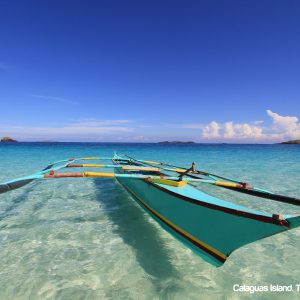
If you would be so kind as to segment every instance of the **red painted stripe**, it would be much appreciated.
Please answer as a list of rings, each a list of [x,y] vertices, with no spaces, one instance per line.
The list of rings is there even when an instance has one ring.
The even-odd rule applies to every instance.
[[[48,174],[46,174],[45,173],[44,178],[61,178],[76,177],[83,177],[83,173],[57,173],[52,175]]]
[[[65,167],[71,167],[69,168],[76,167],[83,167],[83,164],[69,164]]]

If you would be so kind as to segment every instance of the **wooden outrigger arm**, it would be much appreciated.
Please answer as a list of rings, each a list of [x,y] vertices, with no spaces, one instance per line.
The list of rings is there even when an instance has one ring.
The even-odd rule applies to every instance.
[[[130,166],[103,164],[74,163],[79,161],[96,160],[110,160],[113,158],[107,157],[94,157],[72,158],[55,162],[50,164],[41,171],[29,176],[15,179],[0,184],[0,193],[8,192],[8,191],[19,188],[30,183],[35,180],[51,178],[81,177],[110,178],[120,176],[120,174],[96,172],[69,173],[53,173],[59,170],[66,168],[122,168],[125,170],[137,171],[158,172],[162,170],[173,172],[180,174],[179,177],[173,176],[169,176],[141,175],[125,174],[122,176],[134,179],[151,179],[155,180],[162,179],[174,181],[182,181],[183,177],[187,182],[205,183],[247,194],[281,202],[298,206],[300,206],[300,199],[283,195],[276,194],[266,190],[255,187],[241,181],[236,180],[195,169],[195,163],[193,163],[191,168],[185,168],[160,162],[138,160],[128,156],[126,156],[129,161],[134,162],[138,162],[148,166],[149,167],[138,167],[134,165]],[[206,178],[201,177],[200,179],[198,175],[206,176]]]
[[[209,184],[295,205],[300,206],[300,199],[279,195],[254,187],[242,182],[206,172],[196,170],[195,164],[190,168],[185,168],[149,161],[142,161],[115,155],[113,158],[88,157],[67,159],[50,164],[41,171],[28,176],[15,179],[0,184],[0,194],[19,188],[37,180],[42,180],[70,178],[114,178],[128,190],[135,200],[169,231],[208,261],[216,266],[222,265],[233,251],[245,245],[265,237],[270,236],[300,226],[300,217],[286,214],[270,213],[257,210],[214,197],[196,188],[192,183]],[[111,159],[113,164],[85,163],[85,161],[106,160]],[[82,168],[84,169],[77,172],[63,172],[63,171]],[[112,172],[104,172],[105,168],[115,170]],[[95,171],[85,170],[91,168]]]
[[[300,206],[300,199],[295,197],[291,197],[274,193],[270,191],[252,186],[247,183],[218,175],[198,170],[193,170],[192,168],[186,169],[188,168],[181,167],[160,162],[149,161],[141,160],[137,160],[131,157],[127,156],[131,160],[140,162],[146,165],[153,166],[158,166],[163,169],[167,171],[171,171],[176,172],[182,174],[183,172],[185,176],[196,179],[199,178],[197,175],[202,175],[212,179],[211,181],[200,181],[198,182],[208,183],[224,188],[233,190],[238,192],[247,194],[263,198],[293,205]]]

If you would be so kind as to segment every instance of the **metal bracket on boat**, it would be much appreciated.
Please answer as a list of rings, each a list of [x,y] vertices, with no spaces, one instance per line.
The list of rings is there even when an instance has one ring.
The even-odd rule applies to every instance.
[[[289,225],[288,221],[285,219],[284,215],[280,214],[272,214],[272,218],[278,222],[280,224],[284,224],[288,223],[288,225]]]
[[[196,163],[194,162],[192,162],[192,166],[188,169],[179,175],[178,178],[180,180],[182,180],[183,176],[189,173],[190,172],[196,172]]]
[[[248,189],[252,189],[253,187],[246,182],[242,182],[240,183],[241,187],[241,188]]]

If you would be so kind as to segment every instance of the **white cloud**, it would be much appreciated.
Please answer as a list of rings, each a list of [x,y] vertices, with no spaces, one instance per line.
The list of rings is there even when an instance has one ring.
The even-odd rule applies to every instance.
[[[260,125],[264,123],[264,121],[262,120],[258,120],[256,121],[252,121],[251,124],[258,125]]]
[[[298,119],[297,117],[289,116],[282,116],[278,114],[271,111],[272,110],[267,110],[267,114],[272,118],[274,124],[275,124],[280,128],[286,130],[295,129],[298,127],[299,127]]]
[[[202,138],[207,139],[230,140],[243,141],[272,141],[290,139],[300,139],[300,124],[297,117],[293,116],[282,116],[277,113],[267,110],[267,114],[271,117],[273,125],[269,127],[262,126],[264,122],[258,121],[247,123],[235,123],[231,121],[224,123],[219,123],[214,121],[205,126],[202,130]]]
[[[128,126],[129,120],[101,120],[97,121],[95,120],[92,122],[79,122],[75,123],[67,124],[63,126],[51,127],[43,127],[9,126],[1,126],[0,132],[3,136],[6,135],[11,136],[18,140],[51,140],[74,141],[95,141],[103,139],[109,135],[124,134],[129,133],[134,131],[134,128]]]
[[[262,128],[257,126],[246,123],[240,124],[235,124],[232,122],[226,122],[224,126],[224,138],[228,138],[228,139],[232,138],[236,138],[241,139],[239,138],[251,139],[251,138],[255,139],[259,139],[263,137]]]
[[[270,118],[269,122],[257,121],[244,123],[231,121],[223,123],[215,121],[205,124],[196,123],[186,124],[155,124],[145,125],[125,119],[108,120],[94,119],[96,118],[83,119],[63,125],[34,127],[32,126],[11,126],[0,124],[0,136],[10,136],[18,140],[29,141],[47,140],[70,141],[118,141],[155,141],[163,139],[166,140],[196,140],[198,137],[190,133],[202,131],[202,139],[206,140],[240,142],[274,142],[292,139],[300,139],[300,124],[297,116],[284,116],[267,109],[267,114]],[[149,129],[147,127],[154,127]]]
[[[273,129],[276,135],[283,138],[287,137],[288,138],[296,138],[294,139],[300,138],[300,124],[298,118],[294,116],[282,116],[269,110],[267,110],[267,114],[271,117],[274,125]]]
[[[212,139],[221,137],[219,132],[221,127],[220,126],[217,122],[213,121],[212,122],[203,128],[202,134],[203,138]]]
[[[263,138],[262,128],[251,124],[245,123],[240,124],[240,123],[227,122],[224,124],[216,123],[218,122],[214,121],[209,124],[203,128],[202,133],[202,137],[206,139],[220,139],[218,138],[227,139],[259,139]]]
[[[34,94],[29,95],[34,98],[48,101],[60,102],[62,103],[74,105],[77,105],[78,103],[74,101],[61,97],[51,96],[40,95]]]
[[[231,138],[235,136],[235,133],[234,126],[233,122],[229,122],[225,123],[225,130],[224,137],[227,138]]]

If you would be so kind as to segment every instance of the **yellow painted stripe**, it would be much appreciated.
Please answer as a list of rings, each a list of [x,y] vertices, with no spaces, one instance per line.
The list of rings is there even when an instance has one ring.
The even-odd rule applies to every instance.
[[[121,167],[123,168],[121,169],[126,170],[130,170],[145,171],[152,171],[157,172],[161,171],[161,169],[153,167],[148,167],[132,166],[126,165]]]
[[[149,180],[156,183],[161,184],[177,187],[182,187],[186,185],[188,181],[187,180],[183,180],[179,181],[171,180],[160,178],[149,178]]]
[[[182,173],[186,171],[186,169],[174,169],[175,173],[176,172]]]
[[[217,181],[213,184],[221,186],[234,187],[238,187],[239,185],[235,183],[223,181]]]
[[[98,160],[101,158],[99,157],[84,157],[86,158],[82,158],[82,160]]]
[[[105,177],[109,178],[111,177],[115,177],[115,174],[113,173],[109,173],[93,172],[85,172],[83,173],[84,177]]]
[[[106,165],[102,164],[82,164],[82,167],[103,167]]]
[[[160,165],[161,163],[153,161],[145,161],[145,163],[153,164],[156,165]]]
[[[182,235],[187,236],[187,237],[203,247],[204,248],[208,249],[209,251],[213,253],[217,256],[221,258],[222,260],[226,260],[227,258],[227,256],[218,250],[210,246],[204,242],[195,237],[176,225],[166,218],[160,214],[152,208],[146,203],[130,189],[126,186],[127,189],[148,209],[155,215],[157,216],[170,226],[170,227],[175,229],[181,233]]]

